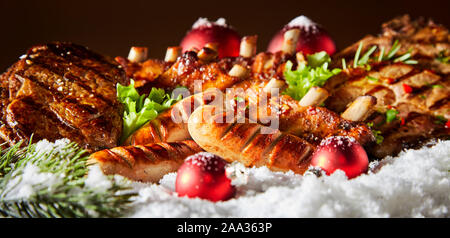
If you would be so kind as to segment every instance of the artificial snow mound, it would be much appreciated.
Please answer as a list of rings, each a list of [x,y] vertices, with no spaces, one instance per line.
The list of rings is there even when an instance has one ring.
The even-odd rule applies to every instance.
[[[266,167],[256,168],[245,168],[240,163],[233,164],[228,168],[227,172],[233,175],[233,182],[237,187],[238,191],[236,197],[228,201],[215,203],[205,200],[180,197],[174,192],[176,173],[168,174],[160,180],[160,185],[152,184],[133,183],[139,195],[134,198],[132,211],[126,216],[131,217],[449,217],[450,197],[450,141],[440,141],[430,148],[424,147],[418,150],[408,150],[403,152],[395,158],[388,157],[381,161],[371,163],[369,172],[356,178],[348,180],[343,171],[338,171],[331,175],[318,177],[312,174],[302,176],[291,173],[271,172]]]
[[[195,29],[203,27],[210,27],[214,25],[225,27],[229,27],[226,22],[226,19],[224,18],[219,18],[214,22],[210,21],[206,18],[204,18],[201,17],[192,25],[192,29]]]

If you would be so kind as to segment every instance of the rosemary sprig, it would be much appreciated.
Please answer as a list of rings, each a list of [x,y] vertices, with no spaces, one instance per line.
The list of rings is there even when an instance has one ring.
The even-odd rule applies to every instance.
[[[378,58],[378,62],[381,62],[383,60],[384,52],[384,47],[381,47],[381,50]]]
[[[358,62],[358,65],[364,65],[368,63],[370,55],[377,49],[377,46],[372,46],[361,58]]]
[[[355,69],[358,65],[359,57],[361,53],[363,45],[363,44],[361,41],[360,43],[357,50],[355,54],[353,65],[353,66]]]
[[[111,186],[107,189],[95,189],[86,185],[86,174],[89,169],[86,164],[88,157],[86,151],[82,150],[74,143],[65,143],[53,144],[52,149],[39,149],[39,144],[30,144],[22,149],[18,144],[0,152],[0,215],[6,217],[117,217],[123,213],[134,194],[125,192],[128,188],[117,183],[113,177],[106,177]],[[53,182],[43,181],[26,183],[25,173],[31,169],[35,170],[40,175],[48,176]],[[24,188],[30,194],[26,196],[22,194]]]
[[[386,56],[386,57],[383,58],[384,60],[388,60],[392,59],[400,48],[400,44],[399,46],[398,41],[397,39],[392,46],[390,50]]]
[[[379,62],[391,60],[394,62],[402,62],[406,64],[415,64],[419,63],[415,60],[411,59],[412,53],[411,55],[411,50],[406,53],[395,58],[394,57],[401,47],[397,39],[393,44],[391,48],[385,56],[384,54],[385,50],[384,47],[381,47],[380,52],[377,58],[372,59]],[[362,50],[363,46],[363,42],[360,42],[354,57],[353,68],[362,67],[369,71],[371,68],[369,64],[371,60],[370,56],[377,50],[377,46],[373,46],[367,51],[363,54]],[[342,60],[343,69],[346,69],[345,61],[346,60]]]

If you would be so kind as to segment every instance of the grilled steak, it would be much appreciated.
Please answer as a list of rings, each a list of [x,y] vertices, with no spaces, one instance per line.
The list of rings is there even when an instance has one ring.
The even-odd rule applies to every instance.
[[[44,139],[53,140],[61,138],[67,138],[92,151],[116,146],[122,130],[122,105],[116,100],[116,83],[127,84],[125,73],[117,63],[91,51],[84,47],[69,43],[61,43],[57,42],[33,47],[16,63],[0,76],[1,119],[0,138],[10,144],[14,144],[21,140],[28,140],[32,134],[35,140]]]
[[[447,138],[449,134],[448,128],[445,128],[445,122],[450,119],[450,63],[444,59],[450,55],[450,37],[446,28],[429,21],[421,19],[413,21],[407,16],[401,16],[382,25],[383,30],[381,36],[368,36],[342,51],[334,56],[334,66],[340,66],[342,59],[346,59],[347,65],[353,65],[352,61],[361,41],[364,45],[362,52],[366,51],[373,46],[377,46],[377,49],[373,55],[376,59],[381,53],[381,49],[385,49],[385,55],[393,46],[394,42],[398,41],[399,48],[396,57],[410,52],[412,60],[417,60],[417,64],[407,64],[397,60],[381,61],[375,60],[366,67],[349,68],[328,81],[325,87],[331,94],[325,103],[327,107],[339,113],[345,110],[348,104],[361,95],[370,95],[377,98],[376,111],[366,122],[372,122],[375,130],[379,130],[384,138],[383,142],[367,148],[372,155],[379,158],[398,153],[403,148],[419,145],[431,138]],[[390,110],[394,115],[397,111],[396,119],[390,122],[386,122],[386,114]]]

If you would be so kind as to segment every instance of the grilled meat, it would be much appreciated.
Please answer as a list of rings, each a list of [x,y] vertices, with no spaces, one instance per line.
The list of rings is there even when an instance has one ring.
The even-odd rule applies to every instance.
[[[157,59],[151,59],[144,62],[133,62],[125,58],[121,57],[116,57],[115,59],[123,68],[126,73],[127,78],[135,80],[135,87],[139,88],[149,83],[153,82],[157,78],[170,67],[171,64],[165,62]]]
[[[142,145],[160,142],[172,142],[190,139],[190,137],[187,126],[187,122],[193,110],[200,106],[210,103],[215,100],[217,96],[222,96],[220,91],[211,89],[198,94],[185,98],[174,105],[168,110],[160,114],[153,120],[149,122],[137,130],[125,141],[124,145]]]
[[[289,55],[279,52],[275,53],[263,52],[252,58],[246,58],[240,57],[232,58],[214,59],[202,60],[195,51],[188,51],[183,54],[174,62],[165,62],[158,60],[150,59],[142,63],[136,62],[132,62],[122,57],[116,57],[116,61],[120,63],[126,72],[128,78],[133,78],[136,82],[136,87],[142,92],[147,94],[152,87],[158,87],[168,89],[173,89],[179,86],[187,87],[191,93],[203,91],[209,88],[217,88],[223,91],[228,88],[238,88],[247,89],[253,87],[259,88],[263,85],[267,84],[272,78],[282,79],[284,64],[288,59],[296,61]],[[233,75],[232,70],[235,65],[241,66],[246,71],[239,75]],[[196,88],[194,83],[197,79],[201,84],[202,88]]]
[[[265,166],[274,171],[287,171],[291,170],[300,174],[304,173],[307,169],[313,152],[315,147],[299,137],[275,130],[270,134],[262,134],[261,131],[265,129],[272,130],[259,124],[250,122],[246,119],[244,123],[240,123],[240,118],[234,117],[232,121],[228,121],[230,114],[234,115],[234,111],[224,111],[217,107],[209,105],[205,105],[196,109],[192,114],[189,120],[188,126],[190,135],[198,145],[207,151],[213,153],[222,157],[229,162],[238,161],[249,167],[256,166],[256,167]]]
[[[62,43],[56,42],[31,48],[25,56],[0,77],[1,109],[2,115],[1,120],[0,137],[11,144],[15,143],[20,140],[28,140],[32,134],[35,140],[44,139],[53,140],[61,138],[67,138],[92,151],[116,146],[121,133],[122,125],[122,105],[116,100],[116,83],[127,84],[125,73],[116,62],[93,52],[84,47],[69,43]]]
[[[381,144],[369,146],[368,150],[371,155],[380,158],[389,155],[395,155],[403,148],[419,145],[432,138],[447,138],[450,132],[445,127],[445,120],[450,120],[450,64],[439,59],[450,56],[450,37],[447,29],[430,21],[426,22],[422,19],[412,21],[407,15],[383,24],[383,32],[379,37],[368,36],[334,56],[334,65],[339,65],[344,58],[352,66],[352,59],[360,43],[364,45],[362,52],[375,45],[378,49],[374,54],[377,59],[383,47],[387,53],[397,39],[400,47],[397,56],[410,52],[412,59],[417,60],[417,64],[406,64],[402,62],[387,61],[375,62],[370,64],[369,70],[361,68],[349,68],[333,78],[329,79],[325,87],[331,94],[326,103],[326,107],[340,113],[354,100],[360,95],[370,95],[377,98],[377,103],[374,108],[376,112],[368,118],[367,122],[372,122],[375,130],[380,130],[384,140]],[[398,111],[397,120],[386,122],[386,113],[389,109]]]
[[[350,121],[343,119],[337,114],[323,107],[307,106],[309,107],[300,106],[299,102],[286,95],[282,95],[279,99],[273,101],[269,104],[270,110],[276,110],[279,121],[279,130],[303,138],[312,144],[317,145],[325,138],[331,136],[349,136],[355,138],[362,146],[374,140],[374,139],[370,129],[365,124]]]
[[[373,122],[373,130],[380,131],[385,141],[380,145],[369,144],[367,148],[372,156],[379,157],[396,154],[403,148],[420,144],[430,138],[446,138],[449,132],[442,121],[450,119],[449,80],[450,67],[447,61],[440,60],[450,55],[450,48],[448,30],[444,27],[422,19],[413,21],[407,16],[401,16],[382,25],[383,31],[380,36],[368,36],[335,55],[331,64],[335,67],[341,67],[342,58],[350,65],[360,43],[364,44],[363,53],[376,44],[377,48],[373,56],[378,57],[382,48],[385,54],[391,49],[395,41],[398,41],[399,49],[391,60],[377,62],[372,60],[368,67],[348,68],[338,75],[330,79],[324,87],[331,94],[325,103],[326,107],[337,113],[343,113],[359,96],[373,96],[377,103],[364,116],[365,122]],[[201,79],[203,88],[216,87],[222,90],[229,87],[249,90],[246,99],[249,103],[258,103],[258,96],[274,86],[282,91],[285,86],[283,75],[284,64],[288,60],[299,63],[302,59],[286,52],[264,53],[250,56],[215,60],[210,57],[203,59],[200,52],[185,52],[173,64],[166,62],[164,72],[149,80],[151,86],[173,88],[179,85],[187,87],[194,92],[193,80]],[[311,138],[320,139],[338,132],[335,127],[340,123],[331,123],[333,128],[323,127],[324,121],[331,122],[336,118],[342,119],[327,112],[314,119],[305,116],[308,111],[286,99],[275,109],[282,112],[284,108],[294,106],[295,110],[280,114],[280,129],[305,138],[311,143],[315,143]],[[363,144],[372,141],[369,130],[363,125],[342,120],[353,129],[347,129],[348,135],[359,137]],[[241,65],[249,71],[242,77],[229,76],[233,65]],[[406,53],[410,54],[411,58],[419,62],[416,64],[406,64],[400,61],[392,60]],[[386,112],[391,108],[398,111],[397,119],[390,123],[383,123],[386,119]],[[315,124],[322,125],[311,129]],[[282,125],[290,125],[283,129]],[[376,112],[369,116],[372,111]]]
[[[439,57],[450,56],[450,36],[447,28],[441,25],[435,23],[431,20],[426,21],[423,17],[412,21],[407,14],[382,24],[382,33],[378,36],[368,35],[359,41],[332,56],[335,59],[334,64],[338,68],[341,64],[341,59],[344,58],[350,61],[354,56],[360,42],[363,42],[365,48],[367,49],[374,45],[378,46],[378,49],[384,48],[386,53],[397,39],[401,47],[396,55],[401,55],[410,51],[413,59],[420,61],[416,66],[422,69],[428,69],[436,72],[440,74],[446,74],[450,73],[450,65],[438,60]]]
[[[158,182],[165,174],[176,171],[183,163],[185,158],[189,156],[202,151],[202,150],[196,143],[191,140],[183,141],[168,143],[157,143],[145,145],[130,146],[114,147],[116,148],[102,150],[90,155],[89,160],[89,164],[99,164],[103,172],[108,175],[111,174],[118,174],[137,181],[146,182]]]

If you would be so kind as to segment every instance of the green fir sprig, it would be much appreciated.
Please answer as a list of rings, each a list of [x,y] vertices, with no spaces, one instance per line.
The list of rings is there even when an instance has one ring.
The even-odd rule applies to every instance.
[[[87,164],[88,154],[74,143],[53,144],[51,149],[37,150],[37,144],[30,143],[25,147],[20,147],[23,142],[0,151],[0,216],[7,217],[62,217],[66,218],[81,217],[118,217],[127,209],[127,205],[130,201],[130,197],[135,195],[126,191],[128,188],[116,182],[113,177],[106,177],[110,183],[109,189],[94,189],[86,185],[87,174],[89,170]],[[25,179],[25,171],[31,167],[41,174],[45,174],[56,180],[49,184],[41,182],[25,185],[21,184]],[[17,191],[24,188],[19,186],[23,186],[32,191],[26,196],[18,196]]]

